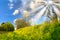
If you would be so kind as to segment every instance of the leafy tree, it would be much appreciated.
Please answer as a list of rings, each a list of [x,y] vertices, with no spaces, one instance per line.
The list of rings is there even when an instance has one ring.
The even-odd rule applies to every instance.
[[[3,31],[4,29],[4,28],[0,26],[0,31]]]
[[[1,25],[5,24],[4,21]]]
[[[13,31],[14,30],[14,26],[12,24],[8,22],[5,23],[1,25],[2,31]]]
[[[16,23],[17,29],[22,28],[28,26],[30,26],[29,22],[27,22],[21,19],[18,19],[14,20],[15,25]]]

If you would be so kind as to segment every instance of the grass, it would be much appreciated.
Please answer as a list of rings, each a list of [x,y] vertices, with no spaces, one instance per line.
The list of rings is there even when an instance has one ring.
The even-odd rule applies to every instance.
[[[32,26],[23,28],[21,28],[13,32],[11,32],[0,34],[0,40],[60,40],[60,23],[42,23],[44,24]]]

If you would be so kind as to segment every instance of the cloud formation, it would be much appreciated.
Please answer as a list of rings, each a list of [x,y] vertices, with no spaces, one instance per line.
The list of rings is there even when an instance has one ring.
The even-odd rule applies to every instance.
[[[17,0],[10,0],[11,3],[10,8],[13,8],[12,6],[13,6],[13,5],[15,3],[15,4],[18,4],[16,5],[17,8],[15,9],[15,11],[13,12],[13,15],[15,15],[18,14],[20,11],[23,16],[23,17],[26,17],[28,19],[28,21],[31,21],[33,25],[34,23],[37,23],[38,20],[42,17],[42,15],[44,15],[45,13],[47,14],[46,8],[47,9],[47,7],[49,7],[49,5],[54,4],[55,5],[55,2],[59,2],[59,0],[58,1],[57,0],[19,0],[17,1]],[[59,11],[60,11],[59,9],[57,9],[57,7],[53,6],[54,7],[54,10],[55,12],[57,11],[58,14],[57,15],[59,14]],[[21,4],[22,4],[21,6],[18,6],[18,5],[20,5],[20,1],[21,1]],[[60,4],[58,4],[58,7]],[[57,6],[57,3],[56,3]],[[18,7],[17,6],[18,6]],[[60,15],[59,16],[60,16]]]

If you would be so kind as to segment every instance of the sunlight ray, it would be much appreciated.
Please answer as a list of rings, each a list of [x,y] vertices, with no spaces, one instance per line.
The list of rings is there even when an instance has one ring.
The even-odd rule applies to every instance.
[[[30,19],[30,20],[35,22],[37,22],[37,20],[39,20],[42,16],[46,10],[47,7],[45,7],[37,14],[35,15],[37,16],[33,16],[35,17]],[[32,20],[32,19],[33,19],[34,20]]]
[[[23,4],[19,10],[19,12],[20,10],[23,16],[24,14],[23,14],[25,10],[25,13],[28,13],[25,15],[30,15],[28,16],[27,17],[28,21],[33,20],[32,22],[35,21],[36,22],[44,15],[46,15],[47,18],[49,16],[51,18],[55,16],[54,13],[59,17],[60,17],[60,13],[59,15],[60,11],[60,0],[22,0],[22,4]]]
[[[54,12],[59,16],[60,16],[60,10],[54,6],[53,5]]]
[[[38,13],[38,12],[46,6],[42,5],[35,10],[30,13],[31,15],[30,16],[32,17]]]
[[[60,7],[60,3],[55,3],[53,4]]]

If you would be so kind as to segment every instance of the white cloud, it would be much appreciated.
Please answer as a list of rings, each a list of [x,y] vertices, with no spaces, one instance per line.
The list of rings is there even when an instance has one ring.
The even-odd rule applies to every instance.
[[[13,0],[8,0],[11,2],[13,2]]]
[[[9,8],[12,9],[14,5],[15,4],[8,4]]]
[[[18,14],[19,12],[19,10],[15,10],[13,14],[14,15]]]
[[[30,8],[35,9],[35,5],[32,1],[30,4]]]
[[[27,11],[25,9],[23,12],[23,16],[26,17],[27,17],[31,14]]]
[[[10,5],[10,9],[13,9],[12,5],[11,7]]]

